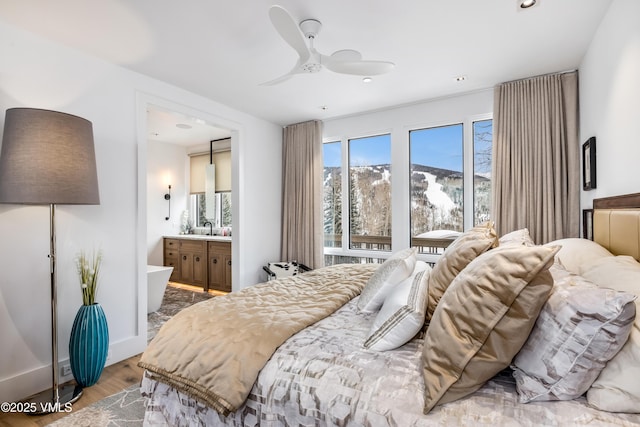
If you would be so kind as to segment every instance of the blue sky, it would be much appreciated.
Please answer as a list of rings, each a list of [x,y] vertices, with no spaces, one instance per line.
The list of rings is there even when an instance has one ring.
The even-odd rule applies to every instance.
[[[426,165],[457,171],[462,171],[463,163],[462,141],[463,137],[463,127],[461,123],[456,125],[446,126],[411,131],[411,162]],[[391,153],[390,149],[391,139],[389,134],[363,138],[352,139],[350,146],[350,165],[373,165],[390,163]],[[340,166],[341,152],[340,143],[329,143],[324,145],[323,153],[325,166]],[[484,130],[492,132],[492,121],[475,122]],[[476,149],[488,148],[491,142],[477,141]],[[478,170],[476,172],[491,172]]]

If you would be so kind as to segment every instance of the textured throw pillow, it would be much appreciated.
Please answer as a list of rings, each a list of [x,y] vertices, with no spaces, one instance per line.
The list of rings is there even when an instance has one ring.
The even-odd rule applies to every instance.
[[[429,293],[427,311],[427,319],[430,319],[439,301],[454,278],[474,259],[479,255],[498,245],[498,239],[495,231],[490,222],[486,224],[474,227],[464,233],[453,242],[449,246],[435,264],[431,272],[429,279]]]
[[[410,276],[414,269],[416,262],[416,248],[407,248],[394,254],[382,264],[376,270],[367,283],[362,291],[357,304],[360,311],[365,312],[375,312],[381,307],[387,294],[390,292],[391,288]]]
[[[504,235],[499,238],[499,246],[512,245],[517,245],[534,246],[535,244],[533,241],[527,228],[522,229],[513,231]]]
[[[627,340],[636,314],[635,295],[599,287],[580,276],[561,272],[557,265],[549,269],[555,279],[552,291],[537,319],[534,327],[525,344],[512,363],[520,402],[551,400],[572,400],[585,393],[611,358],[620,350]]]
[[[627,341],[620,351],[609,361],[587,393],[587,400],[590,405],[599,409],[612,412],[640,413],[640,264],[631,257],[627,256],[611,256],[593,262],[591,267],[584,272],[583,276],[587,279],[602,287],[608,287],[620,291],[632,293],[639,297],[635,302],[636,308],[636,317],[631,332]]]
[[[386,298],[372,325],[370,333],[364,343],[364,347],[376,351],[386,351],[402,346],[414,337],[423,328],[426,312],[426,301],[428,293],[428,279],[430,268],[427,263],[418,260],[411,276],[398,285],[394,287]]]
[[[601,258],[614,256],[608,250],[591,240],[579,238],[566,238],[553,241],[546,244],[546,246],[561,246],[560,250],[556,256],[564,267],[569,271],[579,275],[583,275],[584,269],[589,268],[593,262]]]
[[[425,336],[422,358],[423,375],[425,382],[425,403],[424,412],[428,413],[435,405],[449,402],[465,396],[480,388],[485,382],[509,365],[526,340],[554,282],[548,270],[559,247],[532,246],[507,246],[489,251],[477,257],[455,278],[437,306]]]

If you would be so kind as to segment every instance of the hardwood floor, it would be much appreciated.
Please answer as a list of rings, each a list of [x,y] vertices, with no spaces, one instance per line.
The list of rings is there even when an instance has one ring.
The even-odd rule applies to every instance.
[[[94,385],[88,388],[84,389],[83,394],[79,400],[73,404],[73,410],[76,411],[102,399],[140,382],[143,374],[143,369],[136,365],[140,359],[141,355],[137,355],[130,358],[105,368],[98,382]],[[18,413],[0,413],[0,426],[5,427],[19,427],[44,426],[54,421],[64,417],[67,413],[61,412],[52,414],[35,416]]]
[[[79,410],[129,387],[135,384],[140,384],[143,373],[143,369],[138,367],[137,364],[142,354],[140,354],[105,368],[98,382],[94,385],[83,390],[83,394],[77,402],[73,404],[73,411]],[[0,412],[0,427],[21,427],[44,426],[63,417],[68,414],[64,412],[37,416],[20,413],[6,413]],[[192,286],[173,282],[169,282],[169,286],[189,290],[195,292],[203,292],[202,288]],[[227,294],[226,292],[209,290],[209,293],[215,296]]]
[[[177,282],[169,282],[168,285],[177,288],[182,289],[189,290],[193,292],[204,292],[203,288],[201,287],[185,284]],[[210,288],[207,292],[212,295],[217,296],[222,296],[228,294],[228,292],[211,289]]]

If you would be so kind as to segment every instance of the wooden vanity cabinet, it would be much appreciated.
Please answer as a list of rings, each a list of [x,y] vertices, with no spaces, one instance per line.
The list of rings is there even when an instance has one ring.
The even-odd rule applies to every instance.
[[[180,239],[180,248],[179,252],[180,260],[181,282],[197,286],[205,287],[207,281],[206,246],[207,241]]]
[[[173,238],[164,238],[164,265],[174,267],[170,280],[177,282],[198,286],[206,290],[210,289],[231,292],[231,265],[231,242]]]
[[[208,288],[222,291],[231,292],[231,246],[230,242],[222,242],[208,241],[209,279]]]
[[[169,266],[174,267],[170,277],[170,281],[179,282],[181,281],[181,276],[179,248],[180,240],[176,239],[169,238],[165,238],[163,243],[164,249],[164,260],[163,262],[164,266]]]

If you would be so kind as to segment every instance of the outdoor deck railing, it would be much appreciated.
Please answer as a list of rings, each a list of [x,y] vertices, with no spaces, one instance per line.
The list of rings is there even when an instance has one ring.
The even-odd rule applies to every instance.
[[[351,235],[351,248],[355,249],[391,251],[391,236]],[[411,247],[417,247],[419,253],[430,254],[439,254],[443,253],[445,248],[449,246],[454,239],[452,238],[429,238],[411,237]],[[325,233],[325,247],[341,247],[342,235],[338,234],[329,235]]]

